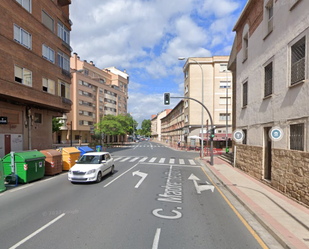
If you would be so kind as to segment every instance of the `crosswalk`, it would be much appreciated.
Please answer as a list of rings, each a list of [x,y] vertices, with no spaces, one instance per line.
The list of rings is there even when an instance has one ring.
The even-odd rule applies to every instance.
[[[150,163],[167,164],[173,164],[186,165],[190,165],[194,166],[198,164],[192,159],[183,159],[167,158],[149,157],[135,157],[131,156],[133,157],[114,157],[114,161],[123,162],[146,162]]]
[[[160,148],[164,147],[168,147],[169,146],[161,145],[130,145],[126,147],[141,147],[145,148],[148,147],[157,148],[162,147]]]

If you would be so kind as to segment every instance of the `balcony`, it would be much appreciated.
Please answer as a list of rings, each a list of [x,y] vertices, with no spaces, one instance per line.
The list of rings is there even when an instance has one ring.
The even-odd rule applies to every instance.
[[[58,4],[61,6],[65,6],[71,4],[71,0],[58,0]]]

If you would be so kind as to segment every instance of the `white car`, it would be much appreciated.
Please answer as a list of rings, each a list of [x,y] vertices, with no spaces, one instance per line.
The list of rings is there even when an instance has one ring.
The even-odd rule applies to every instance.
[[[68,180],[72,182],[94,182],[92,181],[100,182],[103,176],[109,173],[112,174],[114,173],[114,160],[108,152],[91,152],[83,155],[69,171],[68,176]]]

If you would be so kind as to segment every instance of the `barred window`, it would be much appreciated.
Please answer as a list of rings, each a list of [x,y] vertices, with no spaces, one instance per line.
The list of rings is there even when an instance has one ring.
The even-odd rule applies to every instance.
[[[302,123],[303,124],[298,124],[290,125],[290,149],[293,150],[297,150],[304,151],[304,124]]]
[[[296,83],[305,79],[305,55],[306,51],[305,47],[306,38],[304,37],[301,39],[291,47],[291,85],[295,84]]]
[[[248,82],[245,82],[243,85],[243,107],[247,106],[248,102]]]
[[[264,89],[264,97],[266,97],[272,94],[273,77],[273,69],[272,62],[266,66],[265,69],[265,80],[264,84],[265,82]]]

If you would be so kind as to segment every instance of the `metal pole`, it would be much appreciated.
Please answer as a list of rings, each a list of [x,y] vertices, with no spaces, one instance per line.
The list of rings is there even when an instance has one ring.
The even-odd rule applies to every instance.
[[[204,142],[203,136],[204,132],[203,131],[203,107],[202,105],[201,116],[201,131],[202,129],[201,134],[202,132],[201,137],[201,151],[200,153],[202,159],[203,157],[203,140]],[[201,103],[203,104],[204,89],[203,74],[203,70],[201,65],[198,61],[194,60],[196,59],[188,58],[196,62],[199,66],[201,70],[202,74],[202,99]]]

